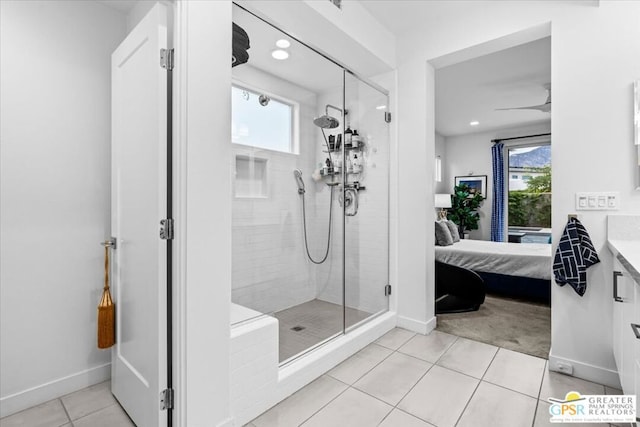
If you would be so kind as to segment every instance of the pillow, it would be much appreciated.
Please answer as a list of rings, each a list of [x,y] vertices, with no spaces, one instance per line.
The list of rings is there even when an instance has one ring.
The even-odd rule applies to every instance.
[[[451,234],[453,243],[458,242],[460,241],[460,237],[458,229],[458,226],[450,220],[446,220],[446,224]]]
[[[435,234],[436,244],[440,246],[447,246],[453,244],[453,239],[446,222],[442,222],[436,221],[435,224]]]

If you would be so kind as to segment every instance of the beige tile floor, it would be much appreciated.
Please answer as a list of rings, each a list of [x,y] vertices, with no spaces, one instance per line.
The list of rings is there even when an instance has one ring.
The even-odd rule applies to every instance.
[[[247,427],[291,426],[356,427],[550,427],[549,422],[547,397],[563,396],[567,391],[576,390],[584,394],[621,394],[620,390],[548,371],[545,360],[436,331],[424,337],[402,329],[395,329],[252,421]],[[130,427],[134,425],[110,393],[110,382],[105,382],[51,401],[0,420],[0,427]],[[606,427],[606,424],[565,424],[570,426]]]
[[[110,392],[110,380],[53,400],[7,417],[0,419],[0,427],[135,427],[133,423]]]
[[[590,382],[548,371],[546,360],[437,331],[425,336],[396,328],[330,371],[252,421],[247,427],[347,426],[368,427],[543,427],[550,426],[546,397],[564,396],[567,391],[576,390],[584,394],[620,394],[621,391]],[[566,424],[564,425],[606,427],[606,424]]]

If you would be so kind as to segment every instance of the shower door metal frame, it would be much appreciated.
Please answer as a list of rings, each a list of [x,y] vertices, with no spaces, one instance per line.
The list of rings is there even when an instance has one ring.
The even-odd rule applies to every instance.
[[[367,78],[351,70],[348,66],[332,57],[320,49],[310,44],[303,41],[291,33],[284,30],[270,22],[266,17],[260,15],[260,14],[250,10],[234,1],[231,3],[244,11],[255,17],[299,43],[313,51],[327,60],[342,68],[345,71],[375,89],[389,97],[389,91],[386,89]]]
[[[386,178],[387,186],[387,237],[386,241],[387,245],[387,274],[385,286],[381,290],[387,297],[387,305],[386,310],[377,312],[366,318],[348,327],[346,319],[346,292],[347,288],[346,271],[346,210],[346,203],[343,203],[342,210],[343,229],[342,236],[342,249],[343,247],[342,262],[343,324],[343,334],[355,329],[388,311],[390,307],[390,301],[389,296],[391,295],[390,286],[390,235],[391,231],[390,216],[390,182],[391,177],[390,172],[390,160],[391,152],[387,157],[387,174]],[[347,83],[346,78],[348,73],[358,80],[366,84],[375,90],[386,96],[388,106],[389,92],[386,90],[353,72],[343,66],[343,107],[346,111],[347,98],[346,91]],[[342,171],[342,194],[343,200],[346,200],[346,195],[348,175],[347,168],[343,166]],[[385,111],[384,116],[384,120],[388,126],[391,121],[390,111]],[[343,152],[342,164],[346,165],[347,150],[343,146],[342,154]],[[343,126],[343,141],[346,141],[344,131],[347,126]],[[391,135],[387,135],[389,144]]]
[[[389,91],[367,78],[353,71],[349,67],[318,48],[301,40],[300,38],[270,22],[268,18],[233,1],[232,5],[237,7],[316,53],[343,70],[343,111],[346,107],[346,77],[347,73],[389,98]],[[342,235],[342,310],[343,314],[342,331],[324,340],[289,359],[280,363],[280,367],[286,366],[300,357],[312,351],[316,348],[355,328],[359,327],[362,323],[366,323],[381,315],[384,311],[373,314],[369,317],[347,328],[346,323],[346,222],[345,205],[343,202],[342,211],[343,230]],[[387,157],[387,227],[387,279],[384,287],[380,291],[385,293],[390,281],[390,167],[390,160],[391,152]],[[342,193],[343,201],[345,196],[346,169],[343,165],[342,172]],[[346,151],[343,144],[342,157],[345,166]],[[388,110],[385,114],[385,122],[391,122]],[[343,141],[345,141],[345,127],[343,123],[342,134]],[[387,312],[389,309],[389,298],[387,298]]]

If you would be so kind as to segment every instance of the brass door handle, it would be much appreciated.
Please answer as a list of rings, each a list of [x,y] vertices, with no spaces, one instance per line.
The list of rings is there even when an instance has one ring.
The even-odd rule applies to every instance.
[[[115,237],[110,237],[110,238],[102,242],[101,243],[102,246],[110,248],[115,249],[117,248],[116,239]]]

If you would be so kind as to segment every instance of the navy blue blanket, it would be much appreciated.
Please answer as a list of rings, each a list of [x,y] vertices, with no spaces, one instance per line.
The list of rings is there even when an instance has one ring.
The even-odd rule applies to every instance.
[[[583,297],[587,287],[586,270],[590,266],[600,262],[596,251],[586,230],[577,218],[571,218],[565,228],[556,251],[553,267],[555,279],[558,285],[563,286],[568,283],[572,286],[576,293]]]

